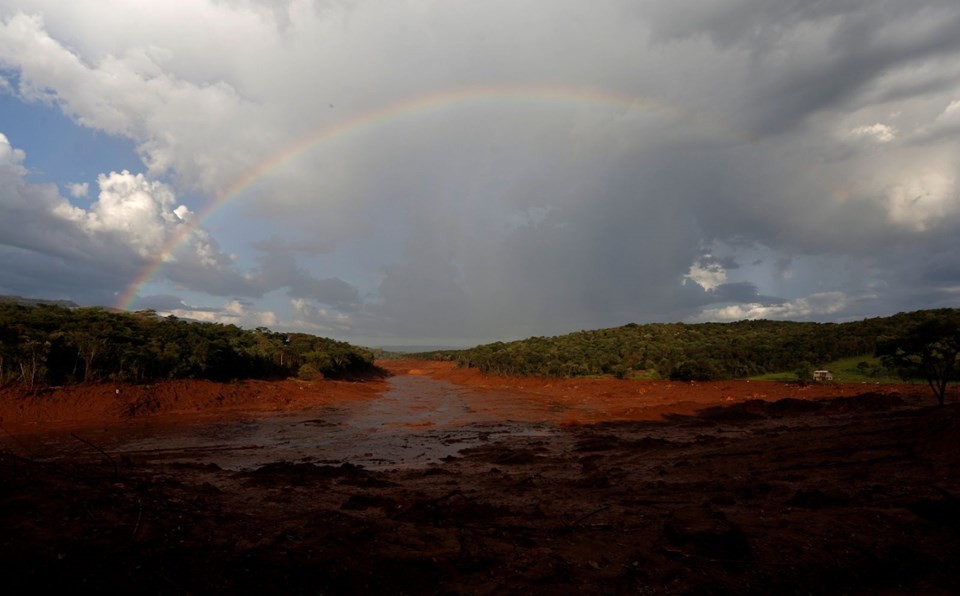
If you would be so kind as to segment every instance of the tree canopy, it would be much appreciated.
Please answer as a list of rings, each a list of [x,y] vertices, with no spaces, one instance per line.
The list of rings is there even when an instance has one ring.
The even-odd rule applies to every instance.
[[[30,386],[51,385],[81,381],[119,381],[142,382],[176,378],[199,378],[223,381],[248,378],[275,378],[298,374],[302,366],[310,365],[315,373],[332,377],[369,372],[373,366],[373,355],[368,351],[343,342],[301,333],[278,333],[265,328],[249,330],[226,324],[192,322],[172,317],[159,317],[152,311],[129,313],[96,308],[66,308],[59,305],[0,302],[0,382],[20,381]]]
[[[947,309],[940,311],[922,311],[845,323],[825,323],[758,320],[723,323],[684,324],[680,323],[629,324],[621,327],[580,332],[554,337],[536,337],[510,342],[496,342],[465,350],[434,352],[425,356],[458,361],[461,366],[474,367],[488,373],[512,375],[565,376],[609,375],[626,376],[643,372],[651,376],[681,380],[711,380],[740,378],[787,371],[810,370],[841,358],[874,354],[879,337],[894,337],[936,313],[955,316],[958,311]]]
[[[957,380],[960,369],[958,358],[960,354],[960,313],[953,311],[936,311],[902,333],[879,341],[876,352],[887,367],[897,370],[903,378],[921,378],[926,380],[939,404],[944,405],[946,390],[949,382]]]

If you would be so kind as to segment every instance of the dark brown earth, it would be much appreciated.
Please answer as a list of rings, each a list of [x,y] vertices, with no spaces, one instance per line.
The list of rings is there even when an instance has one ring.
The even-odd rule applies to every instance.
[[[253,468],[227,469],[216,464],[157,458],[99,445],[110,429],[144,419],[181,426],[243,416],[247,425],[295,409],[379,400],[388,382],[226,386],[196,391],[190,384],[154,390],[151,409],[130,411],[133,388],[103,388],[100,400],[65,390],[44,396],[55,404],[57,433],[74,432],[77,456],[42,454],[48,422],[33,396],[7,391],[0,396],[4,427],[0,460],[0,551],[7,594],[54,590],[155,593],[425,593],[656,594],[747,593],[960,594],[960,406],[954,396],[940,409],[922,386],[797,386],[772,383],[662,383],[605,379],[553,380],[488,377],[436,363],[388,362],[396,377],[424,375],[455,384],[466,418],[447,417],[443,429],[475,429],[476,441],[443,461],[372,469],[349,461],[280,460]],[[498,418],[538,424],[550,432],[490,433],[485,425]],[[438,438],[417,427],[406,437],[423,442]],[[523,394],[525,406],[506,398]],[[70,401],[84,406],[71,414]]]

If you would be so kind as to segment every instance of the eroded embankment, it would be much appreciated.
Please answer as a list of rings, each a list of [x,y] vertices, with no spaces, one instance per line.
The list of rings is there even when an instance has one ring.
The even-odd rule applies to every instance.
[[[198,380],[174,380],[142,385],[103,383],[88,383],[36,390],[13,384],[0,388],[0,423],[8,433],[20,435],[82,428],[123,426],[133,421],[147,419],[185,424],[234,417],[239,413],[280,413],[308,409],[332,403],[344,403],[369,399],[385,389],[385,380],[372,378],[363,382],[324,380],[309,382],[287,379],[271,381],[250,380],[227,383]]]

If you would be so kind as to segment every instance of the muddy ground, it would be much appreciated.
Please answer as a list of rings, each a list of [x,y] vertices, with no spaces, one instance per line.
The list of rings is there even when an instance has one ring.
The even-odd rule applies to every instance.
[[[394,379],[341,387],[331,382],[260,387],[257,400],[234,386],[211,390],[225,399],[203,407],[199,422],[191,398],[157,397],[151,411],[127,412],[113,389],[102,388],[104,406],[89,396],[47,395],[57,406],[53,442],[32,396],[5,394],[0,458],[0,552],[8,593],[36,592],[44,588],[107,592],[186,593],[539,593],[543,594],[812,593],[950,594],[960,592],[960,403],[937,408],[924,388],[913,386],[796,386],[759,382],[683,384],[587,379],[558,381],[486,377],[440,364],[391,362]],[[238,427],[257,428],[298,409],[309,412],[315,433],[358,432],[356,442],[402,436],[404,448],[367,461],[333,444],[329,456],[279,457],[264,464],[263,454],[283,452],[237,444],[222,449],[131,450],[131,438],[115,430],[133,424],[140,435],[174,427],[202,430],[239,416]],[[397,415],[402,425],[389,424],[389,397],[403,388],[425,398]],[[100,419],[78,414],[71,428],[70,401],[99,410]],[[445,446],[434,458],[416,459],[433,442]],[[259,453],[256,465],[235,457],[246,450]],[[454,394],[432,417],[429,402]],[[434,388],[406,383],[417,376]],[[52,449],[73,441],[73,451]]]

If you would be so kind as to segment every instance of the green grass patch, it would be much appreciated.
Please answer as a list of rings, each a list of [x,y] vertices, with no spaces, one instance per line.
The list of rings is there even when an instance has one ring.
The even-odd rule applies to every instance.
[[[774,381],[779,382],[795,382],[799,380],[795,373],[783,372],[777,372],[775,373],[770,373],[762,375],[758,375],[749,377],[748,380]]]
[[[840,359],[818,365],[817,368],[832,371],[835,382],[852,383],[877,383],[886,384],[895,383],[905,383],[898,375],[883,368],[879,359],[871,355],[862,355]],[[797,382],[798,378],[795,372],[779,372],[750,377],[750,380],[764,380],[786,382]]]

